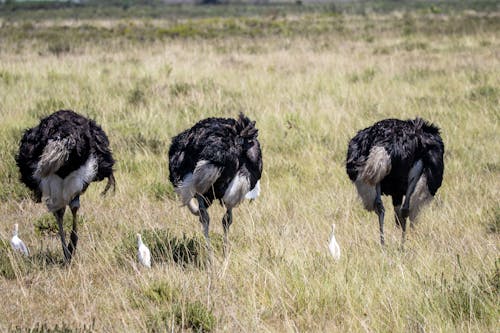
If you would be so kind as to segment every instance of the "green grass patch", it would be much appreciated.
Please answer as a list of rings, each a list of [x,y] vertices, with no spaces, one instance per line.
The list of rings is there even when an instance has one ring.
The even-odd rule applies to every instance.
[[[194,332],[211,332],[215,329],[217,321],[215,316],[211,310],[207,308],[204,304],[198,301],[197,301],[180,304],[175,304],[172,308],[159,311],[152,315],[148,321],[149,330],[153,332],[171,331],[174,323],[174,326],[180,327],[184,330],[188,330]]]
[[[42,237],[59,235],[58,231],[58,227],[55,216],[51,213],[47,213],[42,216],[34,221],[34,228],[37,235]],[[73,218],[71,213],[68,209],[64,215],[63,222],[63,227],[66,233],[67,232],[72,230]],[[79,229],[85,224],[89,222],[86,217],[81,215],[77,215],[77,225]]]
[[[62,251],[54,251],[47,249],[36,252],[30,252],[30,256],[25,256],[12,249],[8,240],[0,240],[0,276],[6,279],[11,280],[16,279],[18,274],[20,276],[25,276],[35,272],[44,271],[48,266],[59,265],[63,265],[64,261]]]
[[[190,329],[196,332],[210,332],[214,330],[216,322],[216,319],[211,310],[207,308],[204,304],[198,301],[194,301],[186,304],[182,306],[178,305],[179,306],[174,307],[174,315],[177,323],[185,328]]]
[[[172,262],[184,267],[189,266],[194,266],[200,268],[204,268],[207,262],[208,256],[205,240],[201,233],[191,237],[184,234],[180,237],[174,235],[166,229],[144,229],[140,231],[143,242],[149,247],[151,254],[151,261],[153,264],[164,262]],[[137,238],[136,233],[129,233],[123,240],[121,245],[116,250],[116,254],[121,261],[126,258],[136,260],[137,254]],[[215,234],[210,234],[212,247],[215,253],[221,254],[222,249],[222,236]]]
[[[489,273],[479,272],[473,277],[460,273],[450,280],[442,279],[441,284],[441,290],[442,304],[451,318],[456,322],[465,322],[473,320],[482,321],[489,323],[498,318],[500,306],[500,272],[499,267],[500,259],[495,262],[495,269]]]
[[[149,303],[153,305],[154,309],[150,315],[148,321],[148,330],[153,332],[170,331],[175,327],[190,330],[196,332],[212,332],[215,328],[216,322],[216,318],[211,310],[198,300],[192,301],[184,299],[179,289],[174,287],[171,283],[163,280],[157,280],[139,290],[132,292],[129,297],[133,305],[138,309],[147,307]]]
[[[133,106],[138,106],[145,105],[147,104],[147,100],[146,95],[143,89],[139,87],[134,87],[128,94],[127,98],[127,102]]]
[[[155,200],[162,201],[168,199],[173,200],[177,200],[176,194],[174,190],[173,185],[169,182],[164,181],[166,182],[154,182],[154,183],[150,185],[150,194]]]
[[[476,101],[499,102],[500,100],[500,88],[489,85],[484,85],[479,87],[475,88],[470,92],[469,97],[471,100]]]

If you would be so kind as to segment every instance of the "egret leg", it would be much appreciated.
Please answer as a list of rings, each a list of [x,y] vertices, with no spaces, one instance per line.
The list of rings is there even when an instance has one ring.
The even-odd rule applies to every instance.
[[[197,197],[199,208],[199,215],[200,223],[202,224],[204,236],[206,240],[206,243],[207,249],[209,253],[209,258],[210,264],[212,261],[213,254],[209,235],[209,225],[210,221],[209,217],[205,200],[201,195],[197,195]]]
[[[384,221],[385,209],[382,202],[381,195],[381,188],[380,184],[377,184],[376,187],[375,209],[379,219],[379,228],[381,245],[385,245],[384,231],[383,229],[384,225]]]
[[[63,220],[64,214],[66,207],[60,209],[55,212],[54,213],[58,226],[60,238],[61,239],[62,247],[65,259],[65,262],[68,263],[71,261],[71,254],[68,249],[65,239],[65,235],[63,227]]]
[[[222,222],[224,230],[224,256],[227,256],[229,248],[228,235],[229,228],[232,223],[232,209],[227,209],[227,210],[223,218]]]
[[[77,212],[80,206],[79,195],[78,195],[71,201],[69,205],[73,216],[72,229],[70,237],[70,242],[68,246],[68,249],[71,255],[73,255],[76,249],[77,244],[78,240],[77,229]]]

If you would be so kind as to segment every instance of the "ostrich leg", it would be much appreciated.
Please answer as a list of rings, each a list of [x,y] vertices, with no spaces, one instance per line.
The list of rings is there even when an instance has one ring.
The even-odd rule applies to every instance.
[[[412,196],[415,190],[417,183],[421,176],[423,171],[423,164],[422,160],[418,160],[413,166],[409,173],[408,178],[408,187],[406,192],[404,201],[399,214],[402,218],[402,245],[405,241],[406,231],[406,220],[409,214],[411,196]]]
[[[227,256],[229,248],[228,235],[229,228],[232,223],[232,208],[228,209],[227,210],[223,218],[222,222],[224,230],[224,256]]]
[[[404,218],[408,217],[409,213],[409,208],[411,196],[415,190],[416,185],[422,173],[423,169],[423,164],[422,160],[418,160],[413,166],[409,173],[408,178],[408,187],[405,195],[405,199],[403,205],[401,209],[401,214]]]
[[[199,209],[199,218],[203,228],[203,232],[206,240],[206,244],[209,254],[209,259],[210,265],[212,262],[213,253],[212,251],[211,244],[209,236],[209,225],[210,221],[207,209],[205,200],[201,195],[197,194],[196,196],[198,201]]]
[[[376,185],[375,210],[378,216],[379,220],[379,225],[380,237],[381,245],[385,245],[384,230],[383,232],[384,221],[385,209],[382,202],[381,195],[381,188],[380,183]]]
[[[64,207],[54,212],[58,226],[59,232],[59,233],[62,245],[62,247],[65,259],[65,262],[68,263],[71,261],[71,254],[68,249],[65,239],[65,235],[63,227],[63,220],[64,214],[66,207]]]
[[[73,216],[72,229],[70,237],[70,242],[68,245],[68,249],[71,255],[72,256],[75,252],[78,240],[77,229],[77,212],[80,206],[79,195],[78,195],[71,201],[69,205]]]
[[[393,204],[394,208],[396,225],[400,226],[402,229],[402,245],[404,245],[405,237],[406,235],[407,217],[402,214],[401,203],[402,205],[402,196],[397,196],[399,197],[393,197]]]
[[[395,195],[392,196],[392,201],[394,209],[395,222],[397,226],[401,226],[403,218],[401,214],[401,207],[403,199],[403,196]]]

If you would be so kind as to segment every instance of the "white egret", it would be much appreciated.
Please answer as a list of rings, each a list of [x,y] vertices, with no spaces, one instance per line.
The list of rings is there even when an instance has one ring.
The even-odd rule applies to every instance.
[[[336,240],[335,233],[335,224],[332,224],[332,229],[331,236],[330,240],[329,247],[330,252],[335,260],[340,260],[340,247]]]
[[[149,248],[143,243],[141,235],[138,232],[137,236],[138,242],[138,259],[141,264],[146,267],[150,268],[151,266],[151,256]]]
[[[18,226],[17,222],[14,226],[14,232],[10,242],[13,249],[14,250],[19,252],[26,256],[29,256],[29,252],[28,249],[24,243],[18,236]]]

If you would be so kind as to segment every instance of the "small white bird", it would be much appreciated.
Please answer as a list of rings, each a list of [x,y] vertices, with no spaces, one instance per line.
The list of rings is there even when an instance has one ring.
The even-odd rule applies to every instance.
[[[331,237],[329,245],[329,248],[330,252],[334,259],[338,261],[340,258],[341,253],[340,252],[340,247],[336,240],[335,235],[335,224],[332,224],[332,228]]]
[[[29,256],[29,252],[28,249],[24,243],[18,236],[18,225],[17,222],[14,226],[14,232],[10,242],[12,247],[14,251],[16,251],[20,252],[26,256]]]
[[[150,268],[151,266],[151,256],[149,248],[142,242],[142,238],[140,234],[138,232],[137,236],[138,242],[138,259],[141,264],[146,267]]]

